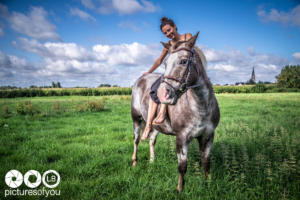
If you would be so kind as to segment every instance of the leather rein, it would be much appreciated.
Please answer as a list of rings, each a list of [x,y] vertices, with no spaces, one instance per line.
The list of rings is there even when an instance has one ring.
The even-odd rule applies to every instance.
[[[196,84],[189,86],[188,87],[187,78],[191,72],[191,68],[194,66],[195,68],[194,57],[194,49],[189,49],[185,47],[181,47],[183,48],[175,49],[177,50],[173,51],[169,53],[174,53],[182,50],[190,52],[190,53],[186,66],[187,66],[181,78],[179,78],[172,76],[162,76],[161,83],[163,83],[163,82],[170,86],[170,87],[174,89],[174,90],[177,95],[181,95],[187,91],[188,89],[193,88],[199,87],[202,85],[200,84]],[[179,86],[175,87],[166,81],[167,79],[175,81],[180,83]],[[198,70],[196,66],[196,69],[197,73],[199,76],[199,72]]]

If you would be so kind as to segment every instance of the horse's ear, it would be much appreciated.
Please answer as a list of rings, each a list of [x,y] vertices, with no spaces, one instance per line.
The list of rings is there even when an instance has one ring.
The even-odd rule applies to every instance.
[[[168,49],[172,46],[168,43],[161,42],[162,45],[167,49]]]
[[[199,34],[199,32],[196,33],[196,34],[187,41],[187,45],[191,48],[194,46],[196,41]]]

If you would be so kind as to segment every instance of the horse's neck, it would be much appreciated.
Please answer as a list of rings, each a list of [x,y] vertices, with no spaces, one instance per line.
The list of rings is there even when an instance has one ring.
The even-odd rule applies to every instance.
[[[193,87],[190,91],[191,93],[190,97],[196,100],[194,101],[201,102],[201,104],[207,104],[207,103],[209,100],[213,91],[211,84],[202,64],[200,60],[200,64],[199,62],[196,63],[198,71],[198,79],[196,83],[195,84],[199,86],[194,88]]]
[[[202,104],[204,103],[206,104],[209,100],[210,99],[211,91],[204,82],[203,80],[199,79],[198,84],[200,84],[200,86],[195,88],[191,89],[190,93],[194,95],[189,95],[194,99],[196,100],[194,101],[201,102]]]
[[[201,84],[200,89],[201,87],[202,91],[207,90],[211,93],[213,90],[211,83],[208,77],[205,69],[206,65],[206,61],[205,57],[203,53],[200,49],[196,48],[194,48],[195,50],[194,60],[196,61],[196,66],[198,73],[198,79],[197,84]]]

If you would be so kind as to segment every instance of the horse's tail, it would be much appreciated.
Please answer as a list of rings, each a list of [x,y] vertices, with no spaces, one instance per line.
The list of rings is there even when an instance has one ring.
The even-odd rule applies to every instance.
[[[194,48],[196,52],[199,56],[201,61],[204,68],[205,70],[207,67],[207,62],[205,56],[203,52],[199,47],[195,46],[194,47]]]

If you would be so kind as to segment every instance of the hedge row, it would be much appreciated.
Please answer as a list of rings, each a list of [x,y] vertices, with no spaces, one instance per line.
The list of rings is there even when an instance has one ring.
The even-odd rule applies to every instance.
[[[131,95],[131,88],[123,88],[117,87],[115,88],[73,88],[51,89],[18,89],[4,90],[0,90],[0,98],[7,98],[24,97],[47,96],[94,96],[117,95]],[[300,89],[294,88],[279,88],[275,85],[255,84],[257,85],[235,86],[214,86],[215,93],[249,93],[282,92],[300,92]]]
[[[4,90],[0,90],[0,98],[5,98],[24,97],[47,96],[96,96],[117,95],[130,95],[131,93],[131,88],[121,88],[117,87],[119,88],[77,88],[47,89],[20,89]]]
[[[267,84],[269,85],[261,84],[255,84],[257,85],[253,85],[235,86],[214,86],[214,89],[215,93],[268,93],[287,92],[300,92],[300,89],[296,88],[281,88],[279,87],[275,84]]]
[[[254,85],[235,86],[214,86],[214,89],[215,93],[263,93],[265,92],[273,86],[267,86],[263,84],[255,84],[257,85],[252,86]]]

